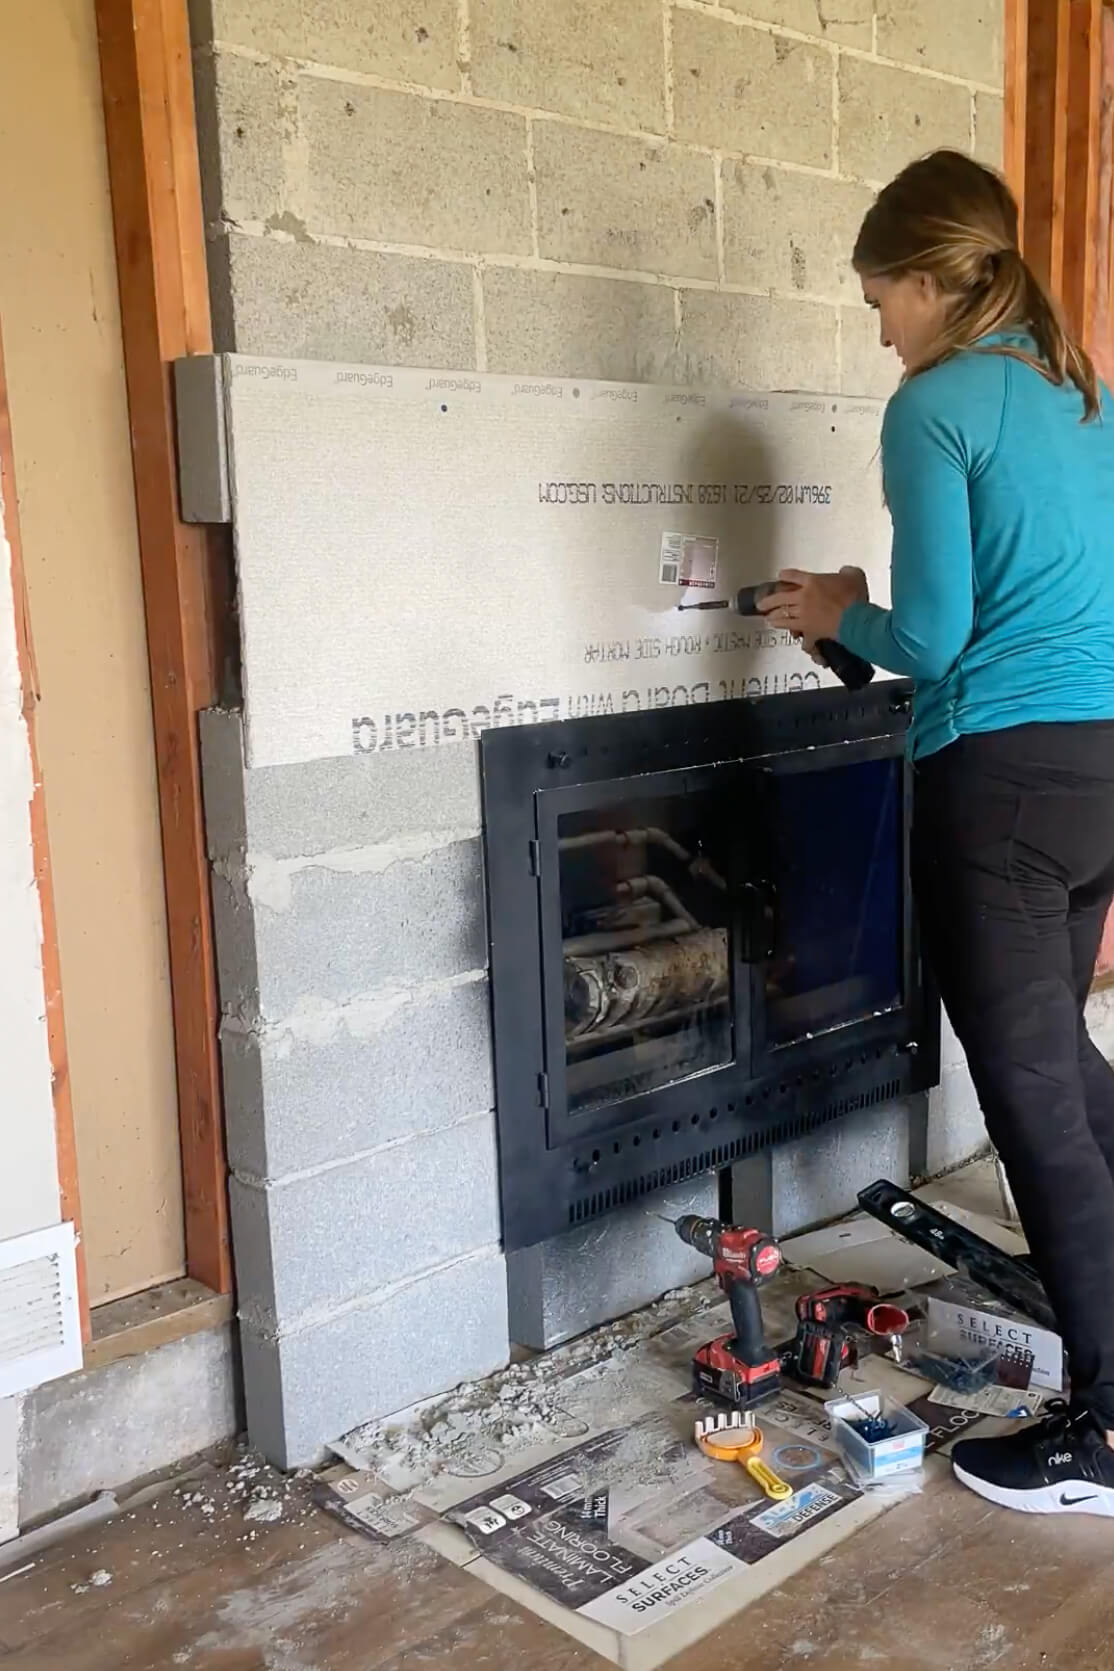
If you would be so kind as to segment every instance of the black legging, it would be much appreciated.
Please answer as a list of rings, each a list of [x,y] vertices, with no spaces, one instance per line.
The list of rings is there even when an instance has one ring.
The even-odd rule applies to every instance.
[[[1058,1319],[1068,1353],[1074,1403],[1090,1410],[1107,1430],[1114,1430],[1114,1073],[1085,1031],[1084,1011],[1104,923],[1114,894],[1114,721],[1026,726],[965,737],[917,765],[913,849],[914,884],[924,939],[949,1017],[963,1046],[991,1139],[1002,1158],[1034,1259]]]

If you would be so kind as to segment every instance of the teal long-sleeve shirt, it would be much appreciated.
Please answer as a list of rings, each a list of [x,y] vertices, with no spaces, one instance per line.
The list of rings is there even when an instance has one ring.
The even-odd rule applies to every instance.
[[[905,383],[890,401],[882,428],[883,483],[893,525],[891,609],[856,602],[843,613],[837,637],[846,647],[885,670],[915,680],[912,753],[925,757],[962,736],[1026,723],[1114,719],[1114,402],[1104,389],[1102,418],[1083,425],[1081,396],[1074,386],[1056,387],[1030,366],[1006,355],[967,351]],[[986,337],[981,348],[1004,342],[1036,351],[1029,337],[1013,332]]]

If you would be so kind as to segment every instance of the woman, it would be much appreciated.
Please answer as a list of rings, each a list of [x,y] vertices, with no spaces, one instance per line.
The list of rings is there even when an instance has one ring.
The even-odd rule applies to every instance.
[[[1083,1011],[1114,886],[1114,403],[1019,252],[1017,208],[1002,180],[967,157],[943,151],[909,167],[884,190],[865,218],[853,256],[866,300],[880,314],[882,344],[895,348],[906,373],[885,414],[882,445],[884,488],[893,523],[892,609],[871,605],[860,571],[825,576],[787,570],[766,611],[806,643],[827,637],[916,686],[911,744],[915,764],[914,885],[925,944],[1069,1353],[1072,1402],[1044,1422],[1007,1437],[963,1442],[953,1452],[958,1479],[989,1499],[1030,1512],[1114,1514],[1114,1074],[1087,1036]]]

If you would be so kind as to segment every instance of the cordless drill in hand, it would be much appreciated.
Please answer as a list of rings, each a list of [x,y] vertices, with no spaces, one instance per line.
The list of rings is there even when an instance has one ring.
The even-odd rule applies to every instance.
[[[744,1410],[779,1392],[781,1384],[779,1354],[766,1343],[758,1289],[776,1276],[783,1261],[777,1242],[759,1230],[726,1225],[690,1214],[674,1222],[680,1239],[712,1260],[715,1275],[730,1304],[734,1332],[710,1342],[698,1350],[693,1359],[693,1390]]]
[[[866,687],[875,677],[875,668],[834,639],[819,639],[814,647],[823,662],[850,691],[857,691]],[[763,614],[758,603],[783,588],[775,580],[741,588],[733,598],[679,604],[679,610],[707,610],[730,609],[743,617],[754,618]]]

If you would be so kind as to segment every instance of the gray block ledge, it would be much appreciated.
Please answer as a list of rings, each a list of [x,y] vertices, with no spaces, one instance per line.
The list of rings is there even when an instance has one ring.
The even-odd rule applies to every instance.
[[[106,1489],[123,1487],[221,1443],[242,1431],[243,1414],[235,1328],[226,1324],[119,1361],[44,1384],[27,1395],[23,1402],[20,1450],[20,1521],[23,1526]]]

